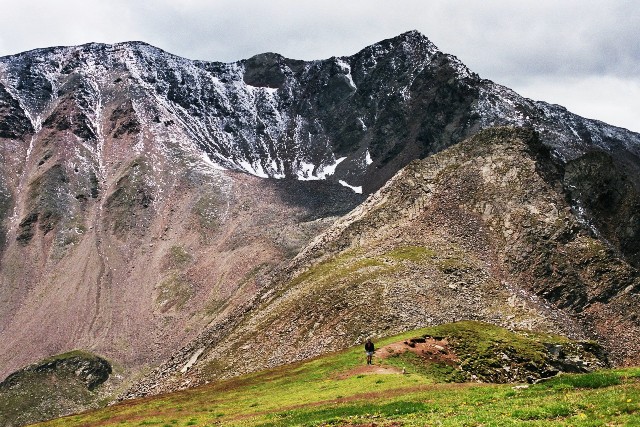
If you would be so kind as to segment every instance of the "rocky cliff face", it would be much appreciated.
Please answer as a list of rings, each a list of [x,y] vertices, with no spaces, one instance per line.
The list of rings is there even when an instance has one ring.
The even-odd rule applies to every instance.
[[[352,56],[305,62],[270,53],[229,64],[186,60],[140,42],[48,48],[0,58],[0,335],[0,378],[33,361],[75,348],[91,349],[134,371],[161,363],[181,348],[188,355],[193,338],[206,344],[240,320],[255,296],[289,283],[281,277],[271,286],[272,274],[338,218],[351,210],[413,160],[426,158],[485,128],[500,125],[524,125],[538,132],[542,146],[549,149],[557,170],[548,173],[566,189],[553,196],[575,212],[570,223],[590,230],[604,246],[603,266],[619,268],[602,276],[616,280],[609,290],[600,292],[576,270],[563,288],[555,285],[555,247],[549,242],[517,240],[518,248],[507,252],[517,280],[534,279],[529,291],[558,305],[595,318],[605,311],[588,311],[597,304],[608,307],[627,283],[638,257],[637,195],[640,135],[571,114],[561,107],[522,98],[510,90],[478,77],[452,56],[442,53],[420,33],[409,32],[366,48]],[[424,225],[418,212],[409,220],[441,237],[425,246],[421,241],[392,244],[395,234],[389,232],[372,258],[336,258],[311,273],[315,299],[347,310],[355,299],[390,296],[386,321],[369,332],[379,333],[457,318],[457,310],[476,310],[476,295],[487,303],[477,316],[509,325],[507,317],[492,311],[492,298],[510,298],[510,284],[492,272],[502,249],[468,258],[462,267],[456,265],[464,233],[477,233],[479,246],[498,244],[465,222],[477,217],[462,215],[450,228],[438,228],[448,202],[432,203],[433,220]],[[566,315],[542,304],[533,313],[514,302],[512,325],[556,325]],[[323,339],[321,348],[334,348],[354,341],[358,335],[335,329],[332,319],[307,315]],[[333,283],[364,269],[356,285],[384,276],[391,284],[384,288],[365,286],[337,302],[330,299]],[[328,247],[311,246],[295,259],[316,258],[315,247],[331,256],[341,247],[352,247],[360,229],[339,236]],[[414,284],[428,276],[431,283],[449,276],[449,270],[457,272],[437,299]],[[452,191],[463,197],[476,181],[451,171]],[[486,206],[487,214],[518,228],[525,212],[508,218]],[[413,291],[396,297],[396,273]],[[382,230],[394,218],[391,211],[376,223]],[[475,293],[459,293],[462,283],[470,283]],[[565,327],[572,331],[583,327],[568,319]],[[267,358],[271,364],[294,356]],[[417,309],[403,301],[411,294]],[[520,265],[518,256],[533,264]],[[291,317],[278,320],[291,325]]]

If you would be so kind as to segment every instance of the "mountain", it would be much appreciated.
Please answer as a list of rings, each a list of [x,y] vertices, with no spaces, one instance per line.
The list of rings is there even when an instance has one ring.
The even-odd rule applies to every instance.
[[[639,227],[640,134],[572,114],[562,107],[527,99],[470,71],[455,57],[441,52],[423,35],[411,31],[368,47],[351,56],[305,62],[267,53],[233,63],[191,61],[139,42],[46,48],[0,58],[0,379],[30,363],[78,348],[98,354],[120,367],[129,382],[143,372],[153,372],[131,389],[132,396],[184,384],[174,376],[193,359],[193,382],[225,374],[215,370],[218,342],[236,353],[252,342],[246,337],[285,331],[296,344],[281,340],[250,367],[249,359],[229,365],[238,372],[300,358],[348,345],[363,336],[472,317],[507,325],[547,328],[578,337],[604,338],[617,363],[633,363],[634,339],[623,331],[635,331]],[[521,154],[513,160],[544,165],[539,175],[532,175],[541,194],[530,219],[517,198],[508,203],[481,197],[482,207],[461,204],[487,188],[475,184],[475,166],[450,175],[458,184],[427,203],[433,216],[423,217],[421,205],[394,195],[401,221],[392,209],[379,218],[367,210],[396,183],[411,187],[417,178],[405,178],[418,159],[426,159],[496,125],[526,128],[527,137],[503,136],[508,140],[539,141],[536,150],[550,152],[543,162]],[[348,326],[360,313],[352,298],[379,298],[392,293],[370,321]],[[537,222],[551,220],[544,201],[555,203],[557,220],[570,223],[556,236]],[[353,294],[332,287],[333,280],[346,279],[361,270],[368,273],[353,280]],[[339,229],[362,213],[375,227]],[[412,229],[440,236],[434,240],[402,240]],[[508,315],[496,311],[495,298],[513,301]],[[365,248],[358,256],[340,251],[361,240]],[[571,258],[577,254],[586,256],[576,240],[593,249],[593,258]],[[477,248],[465,248],[465,233],[478,237]],[[501,237],[486,228],[499,226],[512,233]],[[376,238],[363,232],[385,235],[376,249],[369,247]],[[367,286],[376,276],[390,280],[386,285]],[[496,166],[490,176],[518,173]],[[436,282],[447,283],[447,288],[429,296]],[[331,308],[322,319],[313,310]],[[520,306],[535,296],[539,301]]]

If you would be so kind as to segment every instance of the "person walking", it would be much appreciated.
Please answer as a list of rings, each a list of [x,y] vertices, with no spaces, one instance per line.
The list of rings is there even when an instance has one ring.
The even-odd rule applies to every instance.
[[[367,365],[371,365],[372,363],[372,357],[375,350],[375,347],[373,343],[370,338],[367,338],[367,339],[364,346],[367,358]]]

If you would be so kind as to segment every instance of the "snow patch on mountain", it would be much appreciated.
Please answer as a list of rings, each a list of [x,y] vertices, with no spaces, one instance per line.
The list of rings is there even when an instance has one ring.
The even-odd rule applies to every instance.
[[[337,181],[343,186],[349,188],[355,192],[355,193],[362,194],[363,190],[362,186],[353,186],[349,184],[346,181],[342,180]]]
[[[332,163],[327,165],[322,166],[316,166],[313,164],[302,161],[299,164],[299,168],[296,172],[297,179],[302,180],[323,180],[330,176],[334,175],[337,167],[340,163],[344,161],[347,157],[343,157],[336,160]]]
[[[373,161],[370,154],[369,150],[366,151],[365,159],[365,163],[367,166],[373,163]]]
[[[336,63],[347,78],[349,84],[352,90],[357,90],[357,87],[353,80],[353,78],[351,72],[351,67],[345,60],[340,58],[336,58]]]

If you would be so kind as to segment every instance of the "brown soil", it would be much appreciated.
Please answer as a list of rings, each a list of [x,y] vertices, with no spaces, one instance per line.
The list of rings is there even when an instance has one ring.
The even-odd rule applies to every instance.
[[[383,347],[376,351],[375,356],[380,359],[385,359],[393,355],[401,354],[410,352],[430,362],[444,363],[453,366],[458,364],[459,360],[458,356],[449,348],[447,339],[441,340],[429,337],[425,338],[413,338],[405,341],[393,343]]]

